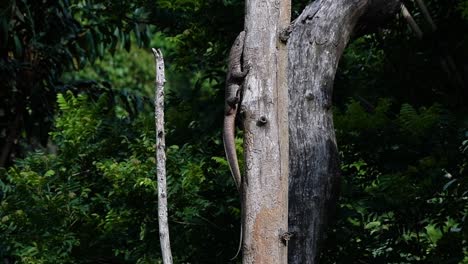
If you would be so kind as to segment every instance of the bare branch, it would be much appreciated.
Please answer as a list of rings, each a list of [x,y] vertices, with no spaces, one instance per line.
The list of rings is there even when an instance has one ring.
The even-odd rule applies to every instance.
[[[417,24],[408,10],[404,4],[401,4],[401,12],[403,16],[404,17],[411,28],[416,36],[420,39],[423,37],[423,33],[420,28]]]
[[[152,49],[155,58],[156,68],[155,98],[154,102],[155,108],[156,142],[157,175],[158,183],[158,209],[159,231],[160,241],[163,260],[163,264],[172,264],[173,262],[170,244],[169,229],[168,223],[167,202],[166,170],[165,142],[164,125],[164,86],[165,80],[164,61],[161,49]]]
[[[423,15],[427,22],[431,27],[432,31],[436,31],[437,29],[437,28],[423,0],[416,0],[417,3],[419,7],[420,8]]]

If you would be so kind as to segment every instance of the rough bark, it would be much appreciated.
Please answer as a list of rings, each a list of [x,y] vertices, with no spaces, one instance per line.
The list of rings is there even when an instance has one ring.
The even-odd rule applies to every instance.
[[[246,39],[244,45],[244,63],[251,66],[244,83],[243,101],[241,105],[241,113],[243,117],[244,135],[244,148],[246,171],[242,180],[242,187],[244,206],[244,221],[243,263],[268,264],[287,263],[287,248],[280,236],[287,231],[287,199],[288,177],[288,136],[287,101],[287,52],[285,44],[279,41],[278,35],[290,23],[290,0],[247,0],[245,22]]]
[[[158,215],[159,233],[163,264],[172,264],[173,262],[170,244],[169,229],[168,223],[167,200],[166,171],[165,140],[164,123],[164,90],[165,76],[163,55],[159,49],[152,49],[155,58],[156,66],[155,101],[154,99],[155,111],[156,143],[157,176],[158,182]]]
[[[374,15],[383,12],[382,5],[395,9],[396,1],[383,0],[357,0],[353,1],[317,0],[306,7],[302,14],[297,18],[291,28],[288,43],[289,70],[288,74],[289,94],[289,121],[290,149],[289,154],[291,158],[289,165],[290,170],[289,181],[289,230],[293,235],[289,243],[288,254],[288,264],[300,264],[317,263],[319,248],[319,243],[324,234],[330,214],[335,206],[338,191],[339,179],[339,160],[334,130],[332,112],[332,95],[334,79],[339,60],[352,32],[361,17],[365,21],[372,21],[380,16]],[[362,15],[368,13],[367,17]]]

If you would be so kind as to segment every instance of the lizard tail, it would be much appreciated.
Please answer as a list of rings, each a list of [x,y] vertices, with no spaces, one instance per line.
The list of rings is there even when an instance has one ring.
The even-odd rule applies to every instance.
[[[238,161],[235,144],[235,136],[234,132],[235,126],[235,115],[231,115],[229,116],[225,116],[223,130],[223,142],[227,160],[231,171],[231,175],[233,176],[237,189],[240,190],[241,180],[240,170],[239,168]]]
[[[230,259],[231,261],[235,259],[236,259],[239,254],[241,250],[242,245],[243,233],[242,223],[241,222],[240,233],[240,237],[237,251],[235,255],[236,256],[234,256]]]
[[[241,176],[237,156],[235,145],[235,114],[225,116],[224,120],[223,131],[223,139],[225,151],[229,166],[237,188],[240,195],[241,191]],[[243,239],[242,221],[241,223],[240,236],[238,248],[235,256],[230,259],[231,261],[235,259],[239,254],[241,250]],[[240,198],[242,202],[242,197],[240,197]]]

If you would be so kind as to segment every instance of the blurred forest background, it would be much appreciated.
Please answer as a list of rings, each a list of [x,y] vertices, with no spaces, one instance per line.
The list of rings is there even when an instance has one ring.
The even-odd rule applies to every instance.
[[[167,67],[166,101],[169,209],[172,246],[176,263],[227,263],[237,249],[240,216],[238,196],[224,157],[221,135],[226,59],[230,45],[242,27],[244,6],[241,0],[137,0],[121,1],[99,0],[3,0],[0,4],[0,263],[158,263],[160,255],[157,219],[157,196],[155,171],[153,98],[154,64],[150,47],[162,47]],[[423,32],[422,38],[415,36],[401,15],[372,34],[355,38],[345,50],[335,82],[334,103],[335,124],[341,159],[342,178],[341,197],[323,250],[321,263],[468,263],[468,10],[468,0],[426,0],[427,5],[437,28],[428,25],[414,1],[404,1]],[[307,1],[293,1],[293,17],[297,16]],[[240,137],[237,148],[242,151]]]

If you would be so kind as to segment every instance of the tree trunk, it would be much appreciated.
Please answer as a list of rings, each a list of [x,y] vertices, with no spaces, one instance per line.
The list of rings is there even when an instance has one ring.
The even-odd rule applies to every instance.
[[[320,239],[324,233],[329,214],[335,203],[339,178],[339,162],[332,115],[332,94],[334,78],[339,59],[355,27],[359,23],[355,33],[361,34],[375,29],[377,25],[387,21],[399,6],[399,0],[317,0],[310,4],[290,27],[290,0],[246,0],[244,65],[250,65],[250,71],[245,80],[240,111],[244,128],[244,148],[246,172],[241,185],[243,205],[243,263],[302,263],[316,263]],[[290,172],[289,177],[289,231],[288,226],[288,167]],[[288,50],[280,40],[287,40],[289,33]],[[288,165],[288,149],[291,159]],[[292,234],[288,249],[288,241]]]
[[[338,192],[339,178],[339,166],[338,153],[333,124],[332,107],[332,95],[334,79],[339,60],[354,28],[359,19],[368,23],[386,19],[385,14],[394,12],[398,1],[380,0],[371,1],[365,0],[348,1],[318,0],[307,6],[302,13],[291,26],[288,46],[289,72],[288,70],[290,136],[289,147],[289,154],[291,158],[289,165],[290,172],[289,179],[289,230],[293,235],[289,243],[288,256],[288,264],[301,264],[316,263],[319,256],[320,240],[324,235],[330,214],[335,206]],[[365,29],[367,25],[360,25],[360,29]]]
[[[243,263],[268,264],[287,263],[287,248],[281,237],[287,230],[288,149],[287,84],[287,52],[285,44],[279,41],[279,33],[290,24],[290,0],[247,0],[245,22],[246,39],[244,45],[244,64],[251,65],[250,70],[245,80],[241,114],[243,118],[246,173],[242,180],[244,220],[243,227],[244,234],[243,249]]]

